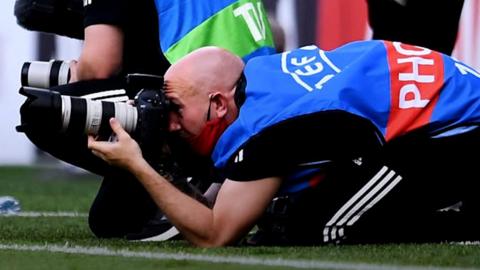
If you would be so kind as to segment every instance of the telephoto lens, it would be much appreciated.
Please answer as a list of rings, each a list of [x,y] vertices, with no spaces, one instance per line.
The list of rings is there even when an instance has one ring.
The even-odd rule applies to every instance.
[[[109,121],[112,117],[116,118],[124,129],[128,133],[139,143],[145,158],[153,162],[159,158],[158,154],[166,140],[168,131],[170,103],[163,91],[163,77],[146,74],[128,74],[126,85],[132,91],[139,90],[132,105],[124,102],[115,102],[103,100],[94,100],[82,97],[63,95],[56,91],[26,86],[21,87],[19,93],[27,98],[20,108],[21,123],[15,130],[28,134],[63,134],[76,136],[85,134],[97,136],[102,140],[108,139],[112,133]],[[68,84],[57,88],[70,88],[73,84]]]
[[[122,102],[114,102],[93,100],[70,96],[60,95],[58,92],[35,88],[27,87],[20,88],[20,93],[28,98],[20,108],[21,120],[21,125],[16,127],[18,132],[27,132],[30,130],[40,130],[44,129],[56,132],[72,134],[85,134],[98,135],[103,137],[107,137],[112,133],[109,123],[110,118],[115,117],[126,131],[129,133],[135,132],[137,126],[138,116],[137,108],[132,105]]]
[[[66,84],[70,81],[70,61],[51,60],[49,61],[39,61],[25,62],[22,67],[21,72],[21,82],[22,86],[27,86],[41,88],[49,88],[55,86]]]

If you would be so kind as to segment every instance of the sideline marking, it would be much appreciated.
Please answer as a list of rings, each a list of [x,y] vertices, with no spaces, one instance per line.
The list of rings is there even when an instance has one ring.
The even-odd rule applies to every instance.
[[[279,258],[275,259],[234,256],[202,255],[183,253],[173,253],[151,252],[131,251],[127,249],[114,250],[100,247],[92,247],[72,246],[72,247],[56,245],[28,245],[6,244],[0,244],[0,250],[33,251],[44,251],[56,253],[61,253],[104,256],[112,256],[153,259],[162,260],[186,260],[210,263],[222,263],[233,264],[250,265],[273,266],[314,269],[375,270],[468,270],[476,268],[458,268],[431,266],[401,266],[376,264],[331,262],[327,261],[311,260],[291,260]]]
[[[458,242],[450,242],[450,244],[454,245],[458,245],[473,246],[480,245],[480,241],[462,241]]]
[[[88,213],[68,212],[20,212],[18,213],[0,215],[0,219],[2,217],[88,217]]]

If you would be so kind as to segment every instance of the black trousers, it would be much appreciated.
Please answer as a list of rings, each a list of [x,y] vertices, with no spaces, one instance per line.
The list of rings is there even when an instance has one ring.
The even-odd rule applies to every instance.
[[[372,27],[374,39],[382,39],[401,42],[425,47],[450,55],[454,48],[461,14],[464,0],[445,0],[441,1],[429,0],[416,1],[414,0],[406,0],[404,5],[401,4],[394,0],[367,0],[370,26]],[[424,16],[429,13],[431,16]],[[435,12],[430,11],[435,8]]]
[[[349,143],[354,158],[338,160],[323,168],[321,181],[316,187],[297,193],[278,198],[272,203],[259,223],[260,235],[264,233],[263,239],[253,244],[280,245],[312,245],[334,243],[354,244],[359,243],[386,243],[459,241],[480,240],[480,222],[477,217],[480,212],[480,178],[477,169],[480,159],[477,154],[480,150],[480,128],[471,127],[475,129],[449,137],[433,136],[422,130],[389,142],[372,152],[362,152],[365,148],[362,144],[373,131],[368,129],[357,130]],[[321,154],[321,149],[343,149],[344,141],[323,141],[320,132],[315,140],[321,144],[329,144],[324,147],[311,146],[302,150],[308,152],[310,148]],[[364,138],[361,140],[352,139],[355,137]]]
[[[123,237],[128,234],[140,231],[145,224],[158,213],[158,208],[140,183],[129,173],[121,169],[111,166],[91,153],[87,146],[87,137],[82,134],[68,134],[42,129],[35,129],[26,132],[27,137],[40,149],[59,159],[80,167],[104,177],[99,190],[91,206],[89,217],[89,225],[93,233],[98,237]],[[77,96],[113,89],[124,89],[123,81],[116,79],[106,79],[108,80],[87,81],[51,88],[64,95]],[[48,121],[52,119],[44,119]]]

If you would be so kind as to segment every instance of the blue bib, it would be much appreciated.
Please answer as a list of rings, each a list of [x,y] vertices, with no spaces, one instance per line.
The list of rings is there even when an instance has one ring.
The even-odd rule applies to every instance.
[[[247,79],[246,100],[240,109],[238,118],[224,132],[217,143],[212,156],[216,167],[222,168],[231,156],[250,138],[266,128],[293,117],[329,110],[343,110],[370,120],[381,132],[387,141],[413,130],[427,126],[433,132],[457,126],[480,122],[480,74],[471,68],[445,55],[423,48],[394,42],[372,41],[352,42],[333,51],[323,51],[314,45],[275,55],[254,58],[245,66],[245,75]]]

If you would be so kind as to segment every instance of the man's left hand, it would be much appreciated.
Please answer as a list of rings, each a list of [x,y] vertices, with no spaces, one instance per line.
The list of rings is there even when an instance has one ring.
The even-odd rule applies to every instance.
[[[89,135],[88,140],[88,148],[91,149],[93,154],[101,158],[111,165],[122,167],[129,170],[133,169],[136,163],[143,161],[143,158],[141,150],[138,144],[122,127],[119,121],[114,118],[110,118],[110,125],[118,140],[113,142],[100,141],[96,141],[93,136]]]

